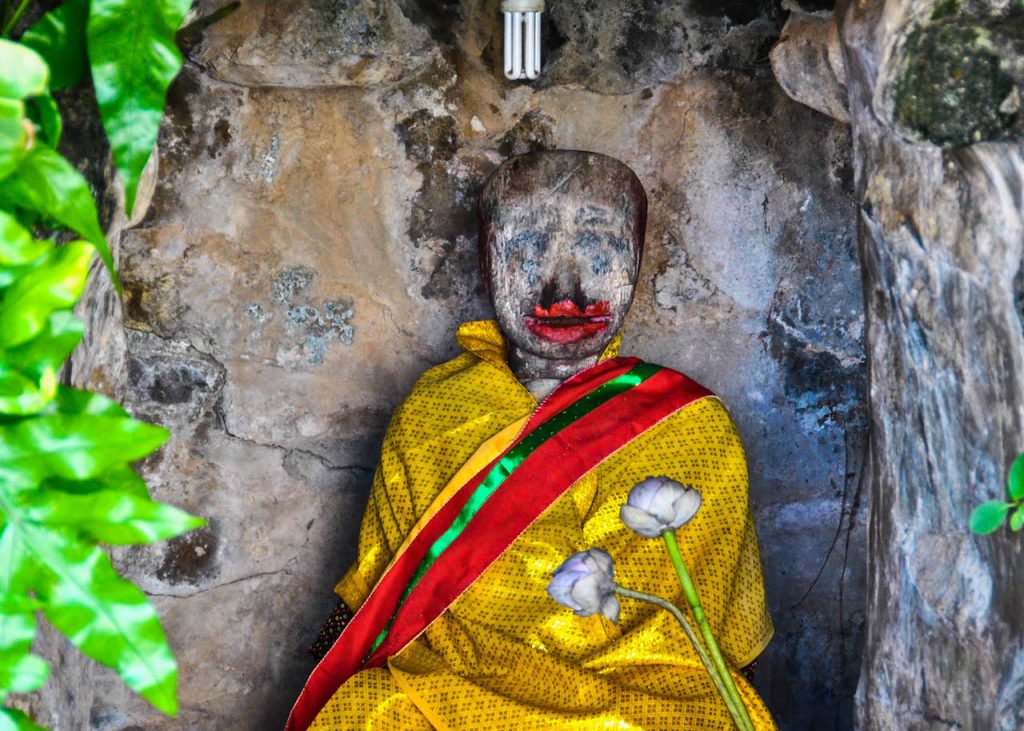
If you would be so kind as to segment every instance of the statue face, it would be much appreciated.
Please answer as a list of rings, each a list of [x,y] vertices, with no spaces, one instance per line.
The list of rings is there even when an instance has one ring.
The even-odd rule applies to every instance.
[[[646,200],[635,176],[624,164],[607,157],[578,151],[537,152],[508,161],[489,182],[482,201],[484,245],[484,273],[500,327],[514,347],[545,359],[574,360],[601,353],[619,329],[632,301],[642,248]]]

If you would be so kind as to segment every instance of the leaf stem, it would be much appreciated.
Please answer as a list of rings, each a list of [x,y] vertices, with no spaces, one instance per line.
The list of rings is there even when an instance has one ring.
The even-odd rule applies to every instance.
[[[27,8],[30,0],[22,0],[20,4],[8,22],[4,26],[0,32],[0,36],[4,37],[8,37],[10,33],[21,16]]]
[[[741,712],[736,706],[736,702],[729,693],[722,679],[692,627],[679,608],[658,596],[639,591],[629,589],[616,584],[615,592],[623,596],[653,604],[667,611],[675,617],[689,640],[709,675],[716,689],[726,705],[737,727],[742,730],[746,729]],[[754,731],[752,727],[748,731]]]
[[[678,546],[674,532],[665,530],[662,536],[686,598],[715,667],[721,675],[727,691],[734,702],[744,724],[740,727],[754,731],[754,727],[727,665],[715,639],[695,586],[685,564]]]

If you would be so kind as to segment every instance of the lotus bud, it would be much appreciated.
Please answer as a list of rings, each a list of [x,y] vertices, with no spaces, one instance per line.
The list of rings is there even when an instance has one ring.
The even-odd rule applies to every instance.
[[[660,537],[664,531],[674,531],[689,522],[697,513],[701,505],[701,496],[699,492],[667,477],[649,477],[633,487],[630,492],[626,503],[620,508],[620,519],[633,531],[643,536],[651,538]]]
[[[615,592],[614,569],[612,557],[602,549],[592,548],[587,551],[574,554],[564,562],[555,572],[547,588],[547,592],[551,598],[569,608],[578,616],[585,617],[600,613],[615,623],[619,620],[620,608]]]

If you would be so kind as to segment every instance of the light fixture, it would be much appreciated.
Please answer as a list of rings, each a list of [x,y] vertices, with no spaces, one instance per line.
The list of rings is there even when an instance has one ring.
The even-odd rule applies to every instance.
[[[541,63],[541,15],[545,8],[544,0],[502,0],[501,9],[504,16],[504,74],[509,79],[536,79],[539,75]]]

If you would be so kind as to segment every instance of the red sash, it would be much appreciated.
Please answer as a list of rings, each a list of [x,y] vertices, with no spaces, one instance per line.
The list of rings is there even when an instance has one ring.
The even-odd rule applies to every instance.
[[[557,498],[581,477],[627,443],[694,400],[713,394],[681,373],[632,358],[612,358],[580,372],[559,386],[535,411],[520,434],[507,449],[460,488],[393,561],[329,651],[312,672],[288,718],[285,731],[305,731],[338,688],[360,669],[380,666],[410,643],[450,606]]]

